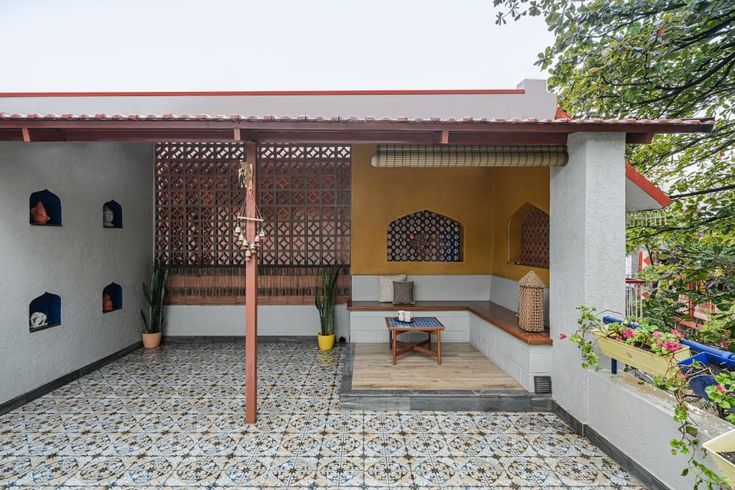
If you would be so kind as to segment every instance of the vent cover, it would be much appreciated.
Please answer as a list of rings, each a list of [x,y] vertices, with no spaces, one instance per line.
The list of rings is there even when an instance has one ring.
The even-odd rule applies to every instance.
[[[550,376],[534,376],[534,390],[536,394],[552,394],[552,382]]]

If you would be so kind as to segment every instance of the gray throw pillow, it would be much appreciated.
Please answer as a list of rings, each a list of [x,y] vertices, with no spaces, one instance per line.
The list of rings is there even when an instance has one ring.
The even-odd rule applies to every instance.
[[[394,281],[393,284],[394,288],[393,295],[393,304],[396,305],[415,304],[413,293],[414,281]]]

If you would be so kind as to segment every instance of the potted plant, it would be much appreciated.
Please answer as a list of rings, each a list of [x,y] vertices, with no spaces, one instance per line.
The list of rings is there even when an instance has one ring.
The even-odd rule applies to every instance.
[[[164,307],[165,285],[168,273],[166,265],[159,261],[155,261],[152,274],[150,287],[144,281],[142,285],[144,295],[149,305],[149,314],[150,322],[146,318],[145,312],[141,309],[141,314],[144,326],[144,331],[142,334],[142,340],[145,348],[154,348],[160,345],[164,320],[163,311]]]
[[[735,482],[735,430],[731,430],[703,444],[704,448],[711,456],[726,478],[731,482]],[[714,403],[720,410],[721,412],[727,410],[726,420],[735,424],[735,414],[732,413],[732,408],[735,407],[735,373],[727,371],[715,375],[715,384],[709,386],[705,389],[708,399]]]
[[[596,355],[588,337],[593,336],[602,353],[609,357],[654,376],[662,376],[673,371],[678,371],[677,363],[691,357],[690,349],[681,343],[682,335],[677,331],[666,332],[659,330],[643,321],[636,323],[607,318],[607,322],[600,319],[594,314],[594,308],[580,307],[581,315],[579,321],[580,328],[571,336],[571,340],[579,345],[588,365],[597,364]],[[594,360],[586,358],[595,356]]]
[[[318,311],[320,320],[320,332],[318,335],[318,344],[321,351],[328,351],[333,348],[335,339],[334,328],[334,309],[336,298],[336,289],[340,266],[322,268],[322,286],[317,288],[315,296],[315,305]]]

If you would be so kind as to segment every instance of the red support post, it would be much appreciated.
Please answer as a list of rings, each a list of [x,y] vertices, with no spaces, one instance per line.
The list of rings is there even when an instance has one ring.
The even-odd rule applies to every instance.
[[[245,356],[246,361],[245,372],[246,376],[245,383],[245,392],[246,408],[245,421],[249,424],[255,423],[257,414],[257,284],[258,262],[257,252],[253,252],[251,258],[246,261],[245,271],[246,289],[246,323]],[[249,219],[246,225],[246,237],[249,244],[255,243],[257,230],[256,213],[256,201],[257,145],[253,142],[248,142],[246,148],[246,156],[248,164],[252,166],[252,181],[246,193],[246,215]]]

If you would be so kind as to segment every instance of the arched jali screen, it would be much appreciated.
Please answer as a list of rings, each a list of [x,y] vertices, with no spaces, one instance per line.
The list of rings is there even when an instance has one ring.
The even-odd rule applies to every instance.
[[[446,216],[427,210],[422,210],[396,219],[389,224],[387,234],[387,260],[405,262],[462,262],[462,226],[460,222]]]
[[[543,268],[549,268],[549,215],[542,210],[526,202],[510,217],[508,228],[509,262],[520,265]]]

